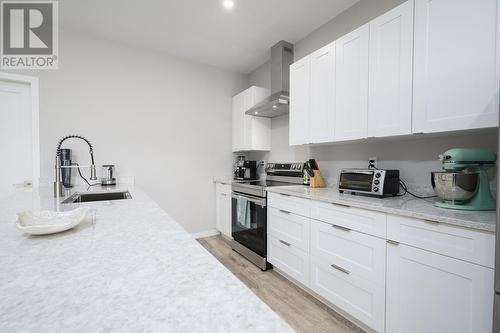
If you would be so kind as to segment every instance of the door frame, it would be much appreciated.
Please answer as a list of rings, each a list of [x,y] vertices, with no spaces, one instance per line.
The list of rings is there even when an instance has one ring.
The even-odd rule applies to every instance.
[[[32,125],[32,143],[33,165],[33,172],[32,187],[35,188],[39,187],[40,171],[40,141],[39,118],[39,79],[36,77],[8,73],[0,71],[0,81],[12,82],[16,83],[27,84],[30,86],[31,103]]]

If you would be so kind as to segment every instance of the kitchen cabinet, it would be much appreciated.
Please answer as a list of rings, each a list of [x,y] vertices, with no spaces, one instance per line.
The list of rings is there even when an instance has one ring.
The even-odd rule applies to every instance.
[[[309,122],[309,143],[317,143],[330,142],[334,140],[335,102],[335,41],[311,54],[310,61],[311,70],[310,81],[310,99]]]
[[[401,243],[458,259],[478,264],[490,268],[494,268],[495,238],[492,233],[473,230],[451,226],[446,224],[420,220],[414,218],[392,215],[387,215],[387,238]]]
[[[226,184],[216,183],[216,229],[223,235],[229,238],[232,238],[231,231],[231,220],[232,216],[231,205],[232,202],[231,197],[231,186]]]
[[[340,141],[367,138],[368,101],[368,86],[369,28],[368,23],[342,37],[336,40],[336,75],[335,130],[335,140]]]
[[[409,0],[397,7],[373,20],[369,24],[370,35],[369,62],[369,87],[368,110],[368,137],[384,137],[396,135],[412,134],[412,73],[413,39],[413,1]]]
[[[386,333],[452,332],[457,333],[488,333],[492,331],[493,306],[493,269],[488,268],[402,244],[397,245],[387,244],[387,253]]]
[[[425,133],[449,131],[498,126],[498,118],[499,65],[497,49],[498,33],[498,0],[483,0],[479,1],[459,0],[415,0],[414,53],[413,128],[413,132],[421,132]]]
[[[309,143],[310,100],[310,89],[311,61],[310,56],[307,56],[294,63],[290,67],[290,95],[289,118],[289,145],[300,145]]]
[[[339,204],[291,196],[287,194],[268,193],[268,260],[277,268],[295,281],[309,288],[351,319],[377,332],[491,332],[493,313],[493,289],[494,233],[470,229]]]
[[[322,222],[311,220],[311,262],[310,279],[311,289],[341,309],[377,331],[383,333],[385,322],[385,276],[386,244],[385,240],[348,229]]]
[[[245,112],[270,95],[269,89],[253,86],[233,97],[232,112],[232,148],[233,152],[246,151],[267,151],[271,149],[271,119],[267,118],[246,115]]]
[[[290,145],[299,145],[304,144],[330,142],[334,140],[335,100],[335,42],[334,42],[320,49],[291,65],[290,70]]]
[[[309,254],[294,245],[268,234],[267,246],[268,256],[267,260],[276,268],[280,269],[284,273],[303,285],[308,286],[309,284]]]

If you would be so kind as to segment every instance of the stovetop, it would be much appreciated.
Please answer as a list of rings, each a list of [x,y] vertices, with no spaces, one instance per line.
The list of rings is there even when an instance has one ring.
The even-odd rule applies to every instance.
[[[296,183],[282,181],[270,180],[255,180],[253,181],[238,182],[232,184],[232,188],[234,192],[238,192],[244,194],[248,194],[253,196],[262,197],[266,197],[267,193],[266,192],[266,188],[268,187],[281,186],[285,186],[298,185],[297,181]]]
[[[247,181],[239,183],[240,184],[250,185],[254,186],[265,187],[278,186],[297,185],[297,184],[292,183],[288,182],[271,180],[254,180],[252,181]]]

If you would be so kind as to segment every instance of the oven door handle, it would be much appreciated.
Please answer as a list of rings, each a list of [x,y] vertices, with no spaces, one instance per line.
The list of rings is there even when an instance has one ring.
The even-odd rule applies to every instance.
[[[248,201],[259,205],[263,207],[267,206],[266,205],[266,199],[251,197],[249,196],[239,195],[232,193],[231,197],[235,199],[241,198],[244,199],[248,200]]]

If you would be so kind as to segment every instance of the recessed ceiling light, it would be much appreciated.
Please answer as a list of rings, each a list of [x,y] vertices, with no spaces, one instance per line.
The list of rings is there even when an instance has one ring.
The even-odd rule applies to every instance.
[[[257,115],[259,114],[256,110],[254,114]]]
[[[277,105],[273,105],[273,108],[276,109],[277,109],[278,106]]]
[[[230,0],[225,0],[223,1],[223,5],[226,9],[230,9],[234,7],[234,1]]]

